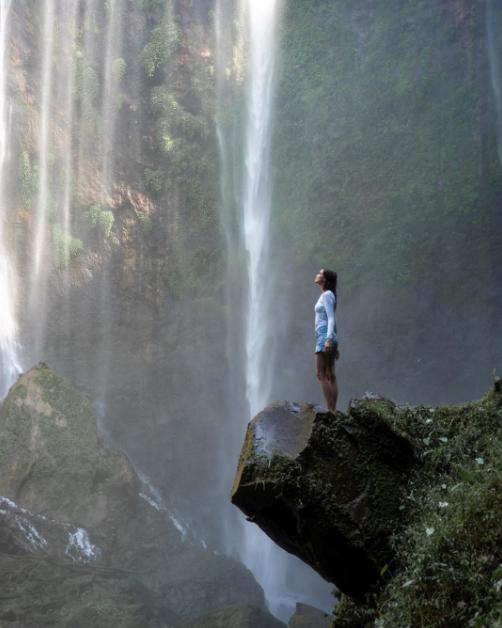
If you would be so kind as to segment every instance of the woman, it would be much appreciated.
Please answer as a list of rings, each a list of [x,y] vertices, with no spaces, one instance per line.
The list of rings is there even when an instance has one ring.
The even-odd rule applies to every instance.
[[[327,269],[321,269],[313,281],[321,288],[321,294],[315,306],[316,360],[316,370],[326,402],[328,409],[334,413],[338,395],[338,390],[335,372],[335,360],[339,357],[335,314],[336,304],[337,273]]]

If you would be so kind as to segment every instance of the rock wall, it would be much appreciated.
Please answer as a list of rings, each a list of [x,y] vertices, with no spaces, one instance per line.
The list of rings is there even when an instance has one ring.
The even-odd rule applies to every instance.
[[[21,377],[11,389],[0,410],[0,562],[2,566],[4,594],[0,610],[1,625],[74,626],[94,624],[101,626],[184,626],[210,611],[234,604],[237,614],[242,604],[275,625],[265,609],[263,592],[246,569],[236,561],[214,553],[189,533],[177,516],[136,473],[126,457],[103,446],[97,432],[96,418],[90,406],[69,383],[44,365],[40,365]],[[217,626],[216,619],[202,625]]]

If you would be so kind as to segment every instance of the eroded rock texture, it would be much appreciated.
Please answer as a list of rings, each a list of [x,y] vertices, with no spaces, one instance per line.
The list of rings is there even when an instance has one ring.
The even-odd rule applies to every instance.
[[[96,418],[91,407],[68,382],[43,364],[22,376],[11,389],[0,410],[0,569],[2,576],[1,626],[94,628],[165,628],[186,626],[200,616],[222,607],[250,605],[271,619],[265,608],[263,592],[249,571],[238,562],[204,549],[200,540],[193,537],[164,502],[138,476],[126,457],[105,447],[98,436]]]
[[[373,398],[351,403],[348,416],[338,412],[334,415],[309,405],[299,406],[289,403],[271,405],[253,419],[249,424],[232,492],[232,502],[284,549],[298,556],[349,596],[359,597],[377,583],[381,570],[393,559],[389,539],[399,522],[402,493],[409,472],[416,462],[414,446],[407,437],[393,430],[391,418],[395,408],[391,401]]]

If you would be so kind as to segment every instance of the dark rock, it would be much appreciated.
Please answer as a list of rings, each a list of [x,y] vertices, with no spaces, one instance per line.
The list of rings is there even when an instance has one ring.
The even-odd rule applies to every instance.
[[[329,615],[311,606],[305,604],[297,603],[295,612],[290,619],[288,624],[288,628],[329,628],[331,620]]]
[[[350,404],[349,414],[323,412],[309,404],[302,407],[288,403],[271,405],[253,419],[248,427],[232,492],[232,502],[284,549],[296,555],[347,594],[357,598],[377,584],[382,569],[392,561],[393,556],[389,540],[399,523],[402,492],[409,472],[417,462],[413,443],[404,434],[398,434],[392,427],[392,415],[397,410],[391,401],[371,398]]]

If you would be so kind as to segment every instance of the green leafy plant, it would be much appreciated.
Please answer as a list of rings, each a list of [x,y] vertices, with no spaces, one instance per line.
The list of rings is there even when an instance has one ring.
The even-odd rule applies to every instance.
[[[126,73],[127,68],[127,64],[123,58],[116,58],[113,62],[112,66],[112,70],[113,76],[116,82],[119,83],[122,81]]]
[[[18,168],[20,183],[22,201],[25,208],[29,208],[31,205],[36,194],[38,177],[38,173],[36,168],[32,166],[31,159],[29,152],[25,150],[22,150],[19,155],[19,163]]]
[[[98,229],[106,239],[109,237],[115,220],[113,212],[109,209],[105,209],[99,204],[94,204],[89,207],[89,215],[92,225],[98,228]]]
[[[52,231],[53,239],[54,265],[59,270],[64,270],[72,260],[79,256],[83,250],[83,244],[81,240],[72,236],[69,232],[64,230],[60,225],[55,224]]]
[[[154,170],[148,168],[144,169],[144,178],[146,186],[152,191],[157,193],[162,191],[164,181],[165,177],[164,173],[160,169]]]
[[[161,25],[153,29],[150,38],[143,51],[142,55],[145,72],[148,77],[152,78],[162,66],[166,64],[175,51],[179,40],[179,31],[174,19],[165,18]]]

